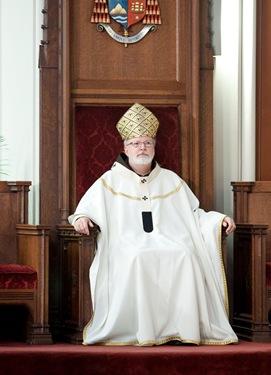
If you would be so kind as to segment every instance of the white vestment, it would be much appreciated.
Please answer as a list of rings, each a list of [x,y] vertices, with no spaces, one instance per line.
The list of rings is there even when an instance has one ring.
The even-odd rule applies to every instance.
[[[199,208],[199,202],[184,181],[174,173],[157,165],[147,177],[141,177],[117,161],[110,170],[94,183],[82,198],[74,214],[69,217],[70,224],[82,216],[87,216],[101,228],[97,241],[97,251],[90,269],[90,284],[94,312],[91,320],[84,330],[83,344],[126,345],[159,345],[171,340],[180,340],[185,343],[204,344],[230,344],[238,341],[228,321],[228,304],[227,289],[221,251],[221,226],[225,215],[215,212],[206,212]],[[142,212],[151,212],[153,230],[147,233],[143,228]]]

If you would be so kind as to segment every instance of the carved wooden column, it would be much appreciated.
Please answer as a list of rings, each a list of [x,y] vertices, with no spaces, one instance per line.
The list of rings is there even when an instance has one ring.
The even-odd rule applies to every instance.
[[[248,195],[252,190],[253,186],[255,185],[255,181],[243,181],[241,182],[232,182],[231,184],[233,188],[234,196],[234,218],[236,222],[241,223],[247,223],[248,221]]]

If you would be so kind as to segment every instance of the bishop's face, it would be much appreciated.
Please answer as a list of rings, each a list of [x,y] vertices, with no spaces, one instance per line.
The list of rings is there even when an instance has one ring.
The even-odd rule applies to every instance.
[[[130,166],[131,165],[150,165],[154,157],[155,151],[155,141],[154,139],[150,137],[143,136],[141,137],[133,138],[126,141],[125,140],[124,150],[129,159]]]

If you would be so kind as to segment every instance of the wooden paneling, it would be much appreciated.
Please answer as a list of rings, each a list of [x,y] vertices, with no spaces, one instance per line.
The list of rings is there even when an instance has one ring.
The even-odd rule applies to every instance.
[[[209,9],[204,1],[200,1],[199,18],[199,32],[200,36],[199,41],[199,47],[200,53],[199,57],[200,61],[199,65],[200,69],[199,76],[199,127],[198,132],[199,142],[199,183],[198,181],[199,187],[198,197],[202,207],[208,210],[213,210],[214,194],[214,181],[213,165],[214,161],[213,144],[213,72],[214,66],[213,53],[213,49],[210,42],[210,29],[208,23]]]
[[[270,261],[271,253],[271,181],[244,181],[242,182],[232,182],[234,197],[234,217],[237,224],[237,228],[234,234],[234,260],[233,264],[234,284],[233,319],[233,326],[236,332],[240,337],[254,341],[271,341],[271,332],[269,328],[268,313],[270,314],[270,300],[268,303],[268,295],[271,289],[267,287],[266,276],[266,263]]]
[[[61,62],[62,50],[61,39],[62,41],[62,9],[58,7],[58,2],[53,0],[45,0],[43,11],[43,38],[41,42],[39,59],[40,75],[40,223],[51,225],[51,229],[49,240],[49,268],[50,278],[49,292],[50,318],[52,322],[52,332],[55,333],[60,325],[59,318],[59,296],[60,290],[58,244],[56,225],[61,219],[61,208],[63,205],[61,201],[62,193],[62,185],[59,181],[60,170],[62,162],[61,146],[63,142],[62,137],[63,130],[62,115],[63,100],[62,95],[61,85],[63,74],[63,70]]]
[[[271,333],[269,328],[268,313],[267,308],[268,304],[267,299],[266,274],[266,236],[268,225],[260,224],[237,224],[237,228],[234,237],[234,245],[236,250],[234,253],[234,290],[233,313],[233,328],[238,336],[242,339],[253,341],[271,342]]]
[[[270,104],[271,98],[271,46],[270,42],[271,30],[271,25],[270,21],[271,13],[271,2],[268,0],[258,0],[257,5],[257,69],[256,67],[257,75],[256,119],[256,134],[257,138],[256,149],[256,180],[267,181],[271,181],[271,161],[270,156],[271,134],[271,108]]]
[[[116,42],[104,32],[98,32],[95,24],[90,22],[94,1],[80,1],[72,0],[71,39],[72,50],[71,59],[72,91],[75,96],[87,96],[98,95],[106,98],[110,97],[110,89],[113,96],[120,95],[121,100],[126,93],[133,97],[137,94],[141,99],[152,94],[156,97],[168,98],[173,95],[186,95],[186,85],[188,81],[187,66],[190,62],[187,58],[188,47],[191,43],[192,34],[186,31],[191,28],[190,2],[184,1],[172,1],[170,5],[167,1],[159,0],[161,11],[162,25],[157,25],[157,31],[148,33],[142,40],[125,48],[124,44]],[[142,28],[142,24],[132,26],[131,35],[136,34]],[[110,25],[118,31],[121,27],[112,21]]]

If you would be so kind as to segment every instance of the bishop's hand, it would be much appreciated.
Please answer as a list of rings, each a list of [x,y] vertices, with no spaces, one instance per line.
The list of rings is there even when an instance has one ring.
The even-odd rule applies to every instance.
[[[75,221],[74,226],[75,230],[80,233],[84,234],[89,235],[89,228],[95,227],[94,226],[94,225],[90,219],[86,217],[81,217]]]
[[[223,221],[222,224],[226,229],[226,234],[228,235],[233,232],[236,228],[236,227],[235,223],[233,219],[227,216],[226,216]]]

